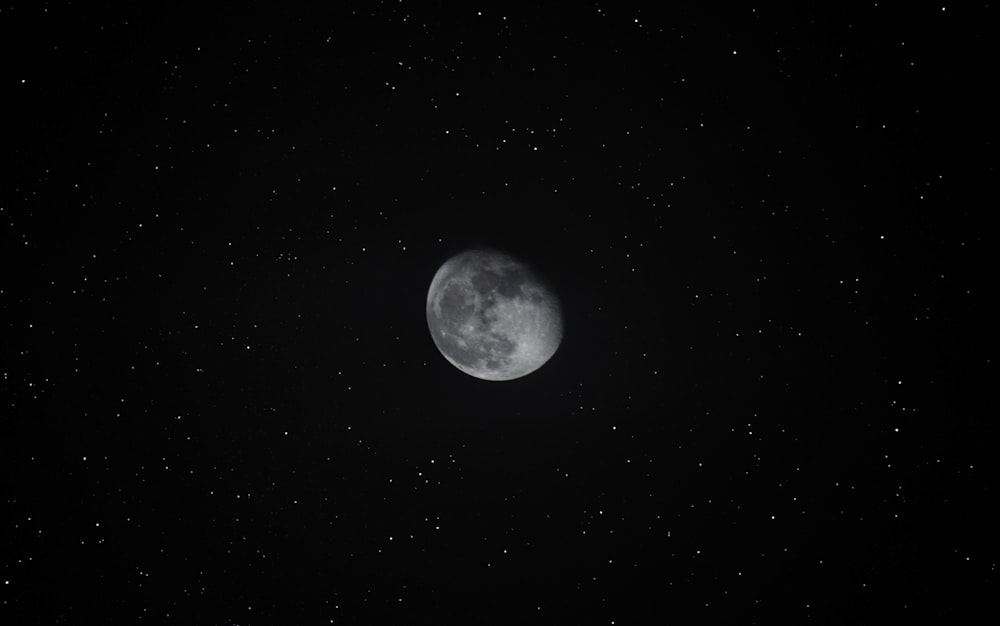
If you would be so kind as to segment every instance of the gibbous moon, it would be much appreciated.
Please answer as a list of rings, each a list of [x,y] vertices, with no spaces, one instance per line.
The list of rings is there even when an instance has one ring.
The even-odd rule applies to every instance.
[[[491,250],[469,250],[453,257],[443,264],[434,277],[427,296],[426,312],[429,329],[436,346],[448,361],[465,373],[484,380],[501,381],[522,377],[538,369],[553,356],[559,346],[562,336],[562,315],[558,299],[545,283],[535,276],[527,266],[505,253]]]

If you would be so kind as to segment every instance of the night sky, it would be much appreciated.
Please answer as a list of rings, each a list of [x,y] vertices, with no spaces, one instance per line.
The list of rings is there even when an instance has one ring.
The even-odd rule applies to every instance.
[[[3,472],[2,623],[7,624],[328,624],[961,623],[981,608],[994,613],[998,574],[996,332],[994,320],[996,232],[988,223],[996,192],[995,8],[986,3],[865,5],[801,8],[691,6],[654,10],[614,3],[446,5],[408,2],[328,3],[335,8],[204,6],[196,12],[143,3],[28,3],[0,7],[2,97],[0,418]],[[557,354],[534,374],[508,382],[481,381],[454,368],[435,348],[424,316],[428,287],[440,264],[463,250],[487,246],[514,254],[547,279],[561,298],[566,330]]]

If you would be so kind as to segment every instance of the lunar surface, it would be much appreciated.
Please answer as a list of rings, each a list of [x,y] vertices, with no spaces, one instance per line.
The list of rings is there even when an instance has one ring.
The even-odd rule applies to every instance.
[[[538,369],[554,355],[562,339],[562,319],[560,305],[554,293],[522,263],[507,254],[489,250],[469,250],[453,257],[443,264],[434,277],[427,296],[426,314],[431,335],[442,355],[457,368],[470,375],[484,380],[501,381],[522,377]]]

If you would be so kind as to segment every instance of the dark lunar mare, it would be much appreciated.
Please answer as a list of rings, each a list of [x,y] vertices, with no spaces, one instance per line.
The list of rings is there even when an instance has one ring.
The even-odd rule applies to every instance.
[[[504,365],[503,358],[511,354],[516,347],[515,343],[503,335],[489,330],[491,323],[497,314],[492,308],[496,301],[489,290],[499,287],[501,281],[495,280],[479,281],[478,285],[473,277],[474,289],[483,297],[483,306],[477,310],[468,287],[458,284],[452,284],[447,287],[440,301],[441,318],[436,329],[445,328],[445,333],[440,339],[450,345],[449,353],[457,362],[470,367],[476,366],[480,360],[485,358],[486,366],[491,369],[498,369]],[[471,317],[477,321],[478,330],[487,336],[467,340],[464,348],[459,342],[460,332],[459,327]]]
[[[508,298],[523,297],[522,285],[534,278],[524,269],[514,268],[504,271],[484,270],[472,276],[472,283],[477,292],[484,296],[491,296],[495,292],[504,297]]]
[[[440,302],[442,318],[449,323],[455,328],[476,311],[473,300],[464,287],[458,284],[452,284],[446,288]]]

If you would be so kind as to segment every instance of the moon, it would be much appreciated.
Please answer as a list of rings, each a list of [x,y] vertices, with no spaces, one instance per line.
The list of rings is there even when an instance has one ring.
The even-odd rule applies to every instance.
[[[537,370],[554,355],[562,340],[562,315],[559,301],[552,289],[523,263],[501,251],[473,249],[448,259],[435,274],[427,295],[426,314],[430,333],[441,354],[456,368],[476,378],[491,381],[505,381],[522,377]]]

